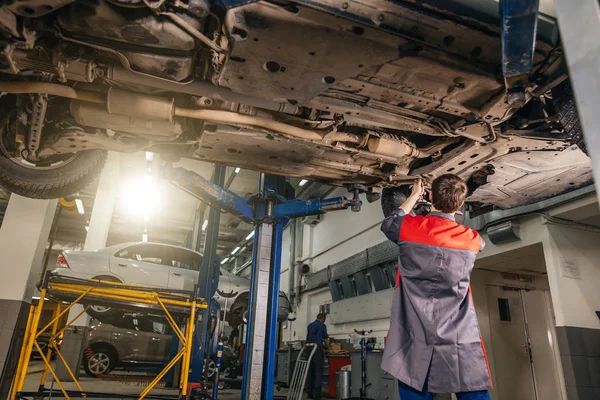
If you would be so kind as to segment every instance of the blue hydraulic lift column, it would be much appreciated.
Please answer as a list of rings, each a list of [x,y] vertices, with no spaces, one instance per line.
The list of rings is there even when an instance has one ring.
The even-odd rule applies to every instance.
[[[216,254],[220,221],[220,208],[216,207],[209,207],[208,223],[205,231],[207,235],[202,249],[202,241],[198,239],[196,250],[203,253],[203,260],[199,275],[198,286],[198,298],[211,299],[218,284],[220,264]],[[190,369],[189,381],[197,383],[201,381],[202,377],[205,357],[210,357],[210,349],[206,349],[209,340],[208,327],[209,316],[210,310],[205,309],[200,312],[203,319],[196,324],[194,339],[194,347]],[[221,165],[215,165],[211,182],[222,188],[225,182],[226,167]],[[201,225],[204,221],[197,221]],[[201,228],[198,234],[201,235]]]
[[[249,302],[249,308],[242,394],[242,399],[263,400],[271,400],[273,396],[275,354],[277,343],[277,321],[283,225],[292,218],[322,214],[333,211],[350,209],[355,212],[360,211],[362,203],[359,198],[359,189],[354,190],[354,196],[351,200],[344,197],[324,199],[300,200],[294,199],[294,191],[283,177],[261,175],[260,186],[260,193],[248,200],[222,187],[224,180],[224,169],[221,176],[216,170],[212,182],[193,172],[166,163],[161,175],[183,190],[207,203],[218,210],[226,210],[246,222],[256,224]],[[208,252],[210,239],[216,244],[219,222],[215,223],[218,211],[209,218],[209,232],[205,250],[203,271],[209,271],[209,265],[217,266],[214,279],[218,279],[218,263],[210,262],[209,257],[217,261],[216,254]],[[206,332],[207,319],[203,318],[203,326],[197,326],[197,332]],[[210,291],[214,292],[217,287],[214,283]]]
[[[275,356],[277,344],[277,318],[278,308],[283,226],[287,219],[279,219],[275,221],[268,219],[259,223],[255,235],[249,304],[248,327],[247,325],[242,399],[272,399],[274,388]],[[285,197],[293,197],[293,193],[283,177],[261,174],[260,195],[254,201],[255,215],[271,216],[275,214],[275,207],[285,201]]]

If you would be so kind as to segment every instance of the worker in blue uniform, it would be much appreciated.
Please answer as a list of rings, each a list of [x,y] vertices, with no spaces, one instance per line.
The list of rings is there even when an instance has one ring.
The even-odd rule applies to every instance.
[[[459,176],[449,174],[440,176],[433,181],[431,190],[432,212],[425,216],[410,215],[413,209],[425,192],[421,180],[414,184],[411,195],[397,208],[391,208],[382,225],[382,230],[388,238],[399,246],[399,267],[396,287],[393,298],[390,326],[382,362],[382,368],[398,379],[401,400],[432,400],[432,393],[456,393],[458,400],[490,400],[488,389],[492,387],[490,372],[470,290],[470,277],[477,255],[486,245],[477,232],[456,222],[454,214],[462,208],[468,192],[467,185]]]
[[[324,353],[324,344],[331,352],[331,347],[325,323],[326,319],[326,315],[322,313],[319,313],[314,321],[308,325],[307,332],[306,343],[315,343],[317,347],[310,364],[307,380],[307,386],[308,398],[313,399],[320,399],[321,395],[323,379]]]

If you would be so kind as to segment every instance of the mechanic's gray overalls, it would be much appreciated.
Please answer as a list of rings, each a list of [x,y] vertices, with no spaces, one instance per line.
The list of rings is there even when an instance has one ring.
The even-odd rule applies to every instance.
[[[456,223],[452,214],[432,213],[426,216],[405,215],[402,210],[398,210],[384,220],[381,228],[388,238],[400,246],[398,285],[394,293],[390,325],[381,367],[399,380],[417,390],[423,390],[425,383],[431,393],[453,393],[485,390],[491,388],[491,379],[469,286],[470,278],[477,253],[485,246],[477,232]]]

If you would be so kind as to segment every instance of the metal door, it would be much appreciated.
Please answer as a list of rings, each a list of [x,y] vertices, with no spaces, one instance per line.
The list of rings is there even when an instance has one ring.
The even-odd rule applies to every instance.
[[[561,377],[557,366],[560,361],[559,354],[556,350],[557,348],[554,317],[552,311],[550,295],[549,291],[527,291],[521,290],[530,340],[532,358],[536,382],[536,387],[539,399],[550,400],[563,400],[563,395],[562,391]]]
[[[495,375],[495,388],[498,400],[542,400],[537,397],[534,379],[530,345],[526,330],[525,317],[520,290],[495,286],[487,286],[488,305],[491,329],[491,344],[494,357]]]

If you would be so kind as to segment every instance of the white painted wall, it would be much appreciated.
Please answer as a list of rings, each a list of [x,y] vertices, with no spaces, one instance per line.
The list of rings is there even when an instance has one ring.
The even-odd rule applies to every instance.
[[[600,322],[595,313],[600,307],[600,263],[600,234],[564,226],[549,225],[543,244],[557,326],[569,326],[600,329]]]
[[[364,201],[362,209],[359,213],[354,213],[349,210],[332,212],[322,216],[322,222],[316,225],[304,225],[303,244],[301,261],[311,266],[311,272],[316,272],[361,251],[380,243],[386,239],[379,229],[383,218],[380,202],[369,203]],[[314,320],[319,311],[319,305],[333,302],[328,288],[323,288],[307,294],[303,294],[300,305],[296,311],[296,320],[292,325],[292,340],[304,340],[306,336],[306,326]],[[385,336],[389,327],[389,318],[379,320],[369,321],[368,326],[363,323],[357,323],[337,325],[327,324],[329,335],[340,338],[349,338],[355,329],[374,329],[373,336]],[[339,189],[331,193],[330,197],[343,196],[349,195],[345,189]],[[283,277],[281,283],[283,291],[288,281],[288,272],[283,272]],[[284,329],[283,337],[286,342],[290,332]],[[282,262],[282,272],[286,268]],[[289,234],[289,228],[285,232]]]

